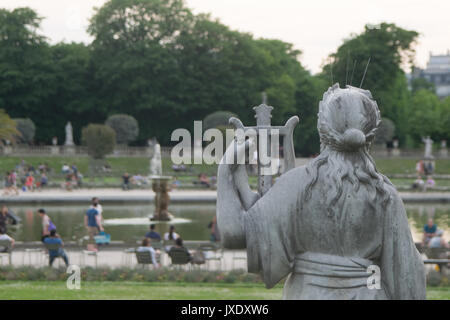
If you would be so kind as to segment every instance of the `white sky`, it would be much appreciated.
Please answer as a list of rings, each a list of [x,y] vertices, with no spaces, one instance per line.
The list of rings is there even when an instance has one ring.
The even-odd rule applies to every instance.
[[[427,63],[430,51],[436,54],[445,54],[450,48],[450,1],[446,0],[186,0],[187,5],[196,13],[208,13],[233,29],[252,33],[255,37],[276,38],[292,43],[303,52],[300,59],[303,65],[314,73],[320,71],[320,66],[329,54],[335,51],[342,41],[352,33],[360,33],[366,23],[392,22],[404,28],[418,31],[420,35],[417,51],[416,63],[423,68]],[[92,40],[85,31],[89,20],[93,13],[93,7],[100,6],[107,0],[0,0],[0,7],[10,9],[28,5],[45,18],[42,24],[42,33],[51,39],[52,43],[63,41],[82,41],[87,43]]]

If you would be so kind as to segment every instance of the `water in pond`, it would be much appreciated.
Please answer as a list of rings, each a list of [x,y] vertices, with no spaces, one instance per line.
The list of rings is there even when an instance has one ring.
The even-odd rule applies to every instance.
[[[103,205],[103,216],[105,220],[105,231],[111,235],[111,240],[117,240],[128,241],[141,238],[148,230],[150,222],[148,216],[152,213],[153,205]],[[156,230],[161,234],[167,232],[171,224],[175,224],[176,230],[184,240],[209,240],[210,232],[208,225],[215,214],[215,204],[187,204],[183,205],[171,204],[170,210],[176,218],[170,222],[156,223]],[[433,217],[438,226],[445,231],[445,239],[450,240],[450,205],[434,204],[408,204],[406,207],[413,237],[416,242],[421,241],[422,229],[428,218]],[[87,206],[60,205],[56,206],[47,205],[45,209],[57,227],[59,234],[66,240],[75,240],[85,235],[85,230],[83,226],[83,219]],[[38,206],[11,205],[9,208],[22,218],[22,225],[13,233],[17,241],[36,241],[40,239],[41,229],[41,220],[37,213]]]

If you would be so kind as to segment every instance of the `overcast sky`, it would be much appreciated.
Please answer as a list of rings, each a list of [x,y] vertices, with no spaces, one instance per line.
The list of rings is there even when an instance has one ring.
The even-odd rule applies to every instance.
[[[233,29],[252,33],[255,37],[276,38],[292,43],[303,52],[300,59],[303,65],[314,73],[319,71],[324,60],[331,53],[352,33],[360,33],[366,23],[392,22],[404,28],[418,31],[420,35],[416,59],[417,64],[422,67],[426,65],[430,51],[436,54],[445,54],[450,48],[450,0],[276,0],[186,0],[187,5],[196,13],[208,13]],[[93,13],[93,7],[101,6],[107,0],[0,0],[0,7],[11,9],[23,6],[28,6],[34,9],[45,19],[42,24],[42,33],[51,39],[52,43],[63,41],[82,41],[87,43],[92,40],[85,31],[89,20]]]

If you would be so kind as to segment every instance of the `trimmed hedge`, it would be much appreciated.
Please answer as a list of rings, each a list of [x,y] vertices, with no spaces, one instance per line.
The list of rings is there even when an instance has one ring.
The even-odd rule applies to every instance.
[[[113,269],[106,267],[92,268],[94,267],[85,267],[81,269],[81,281],[127,281],[160,282],[176,282],[199,283],[233,283],[237,282],[250,283],[262,283],[260,276],[247,273],[243,270],[235,270],[228,272],[215,271],[193,270],[188,271],[165,268],[161,268],[153,270],[135,268],[121,268]],[[37,268],[29,266],[18,267],[2,266],[0,269],[0,281],[59,281],[66,280],[69,275],[66,271],[66,267],[55,268],[45,267]]]

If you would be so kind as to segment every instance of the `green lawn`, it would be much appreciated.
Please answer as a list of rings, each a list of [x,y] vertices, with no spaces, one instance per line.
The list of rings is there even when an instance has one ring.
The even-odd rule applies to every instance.
[[[88,173],[89,161],[89,157],[63,157],[59,156],[39,157],[32,156],[28,157],[6,156],[0,156],[0,173],[4,173],[15,168],[23,158],[27,164],[33,166],[37,169],[39,165],[44,163],[48,165],[51,170],[51,174],[58,176],[60,175],[61,169],[64,164],[70,165],[75,164],[81,173],[85,175]],[[136,174],[147,175],[149,174],[150,159],[145,157],[109,157],[105,160],[111,167],[112,171],[111,176],[120,177],[123,173],[127,172],[132,175]],[[171,169],[172,163],[170,158],[162,158],[163,172],[174,175],[196,175],[199,173],[204,172],[210,175],[216,174],[218,166],[202,164],[189,166],[191,171],[187,173],[176,173]]]
[[[27,164],[32,165],[36,168],[42,163],[47,163],[51,169],[51,173],[49,176],[51,185],[58,186],[64,181],[64,176],[60,173],[62,165],[66,163],[70,165],[75,164],[84,176],[83,182],[86,187],[120,187],[121,183],[121,177],[126,171],[132,175],[137,174],[147,175],[149,172],[149,159],[144,157],[109,157],[105,160],[111,165],[112,172],[107,174],[102,174],[98,177],[89,177],[88,171],[89,163],[89,157],[26,157],[4,156],[0,158],[0,175],[14,168],[24,158]],[[182,173],[174,172],[171,168],[172,164],[170,158],[163,158],[163,172],[168,175],[176,176],[181,182],[184,187],[190,187],[199,173],[203,172],[210,176],[217,175],[217,165],[208,165],[204,164],[188,166],[190,171]],[[377,169],[388,177],[393,174],[415,174],[416,159],[390,159],[376,159]],[[450,174],[450,159],[437,159],[435,170],[437,174]],[[391,180],[395,185],[403,187],[412,185],[414,179],[396,178]],[[436,185],[440,187],[450,187],[450,180],[437,180]],[[250,183],[253,187],[257,185],[257,177],[250,177]]]
[[[65,282],[42,282],[38,281],[28,282],[19,282],[5,281],[0,283],[0,299],[109,299],[147,299],[151,300],[166,299],[170,300],[177,299],[184,299],[195,300],[199,299],[226,300],[244,300],[249,299],[260,300],[281,299],[282,295],[282,286],[279,285],[272,289],[265,289],[263,285],[239,283],[240,284],[226,284],[172,283],[114,282],[83,282],[80,290],[70,290],[66,288]],[[450,300],[450,287],[442,288],[428,288],[427,295],[427,299],[433,299]]]
[[[13,169],[23,158],[28,164],[32,164],[36,169],[40,163],[47,163],[55,173],[59,173],[63,164],[76,164],[80,171],[84,173],[88,171],[89,157],[66,157],[58,156],[40,157],[32,156],[28,157],[6,156],[0,157],[0,172],[4,172]],[[135,174],[139,173],[144,175],[149,173],[149,158],[143,157],[108,157],[106,160],[111,166],[113,173],[123,173],[127,171],[131,174]],[[385,174],[414,174],[417,159],[391,158],[383,158],[381,159],[375,159],[378,169]],[[450,174],[450,159],[436,159],[436,174]],[[202,165],[192,165],[192,173],[205,172],[209,174],[215,174],[218,166],[212,165],[200,164]],[[169,158],[163,158],[163,171],[168,173],[175,174],[171,169],[172,164]],[[177,175],[183,175],[182,172]]]
[[[416,168],[416,162],[420,159],[414,159],[384,158],[382,159],[375,159],[376,165],[378,170],[384,174],[388,176],[392,174],[416,174],[415,166]],[[450,174],[450,159],[436,159],[435,164],[435,174]]]
[[[11,282],[7,282],[0,282],[0,299],[103,299],[131,299],[135,300],[146,299],[152,300],[165,299],[169,300],[180,299],[200,300],[213,299],[220,299],[229,300],[236,299],[240,300],[251,299],[259,300],[266,299],[281,299],[282,295],[282,288],[281,286],[268,290],[259,284],[221,284],[175,283],[111,282],[82,282],[81,290],[67,290],[65,282]]]

